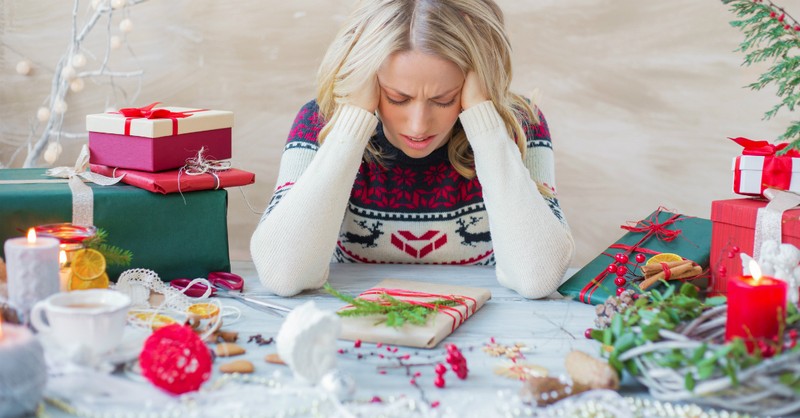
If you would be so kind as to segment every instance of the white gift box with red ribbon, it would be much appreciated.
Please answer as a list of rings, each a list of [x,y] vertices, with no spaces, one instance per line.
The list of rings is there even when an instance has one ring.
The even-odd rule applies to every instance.
[[[732,164],[733,178],[733,191],[738,194],[754,196],[763,196],[763,191],[769,188],[796,192],[800,192],[800,155],[795,149],[780,156],[775,154],[787,146],[787,144],[772,145],[766,141],[754,141],[744,138],[730,138],[744,147],[743,154],[733,158]]]

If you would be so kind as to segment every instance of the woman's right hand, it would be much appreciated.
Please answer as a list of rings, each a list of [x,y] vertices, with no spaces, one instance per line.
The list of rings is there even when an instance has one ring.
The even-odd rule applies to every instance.
[[[377,76],[373,76],[365,82],[363,86],[348,97],[347,103],[359,107],[371,113],[374,113],[378,107],[380,96],[380,91]]]

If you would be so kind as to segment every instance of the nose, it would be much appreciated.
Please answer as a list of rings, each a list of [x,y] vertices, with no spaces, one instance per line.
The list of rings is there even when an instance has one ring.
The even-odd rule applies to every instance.
[[[431,113],[424,103],[415,103],[409,108],[408,125],[409,130],[408,134],[415,137],[423,137],[429,134],[429,132]]]

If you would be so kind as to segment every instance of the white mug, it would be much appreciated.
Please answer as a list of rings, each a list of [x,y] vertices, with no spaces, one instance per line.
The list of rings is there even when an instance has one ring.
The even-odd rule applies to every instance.
[[[68,349],[82,348],[88,350],[92,354],[101,354],[109,352],[121,343],[131,299],[128,295],[109,289],[90,289],[56,294],[35,304],[31,312],[31,323],[38,332],[51,336],[59,346]]]

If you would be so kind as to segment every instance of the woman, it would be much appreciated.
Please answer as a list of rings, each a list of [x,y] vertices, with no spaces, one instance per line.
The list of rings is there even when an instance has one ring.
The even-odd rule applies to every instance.
[[[496,265],[497,281],[527,298],[541,298],[555,292],[572,257],[575,245],[555,196],[553,154],[546,122],[525,100],[509,91],[511,80],[510,47],[503,24],[502,12],[492,0],[362,0],[330,47],[319,69],[317,99],[304,106],[298,115],[283,154],[275,193],[251,240],[251,253],[262,283],[277,294],[286,296],[321,287],[327,279],[331,257],[338,262]]]

